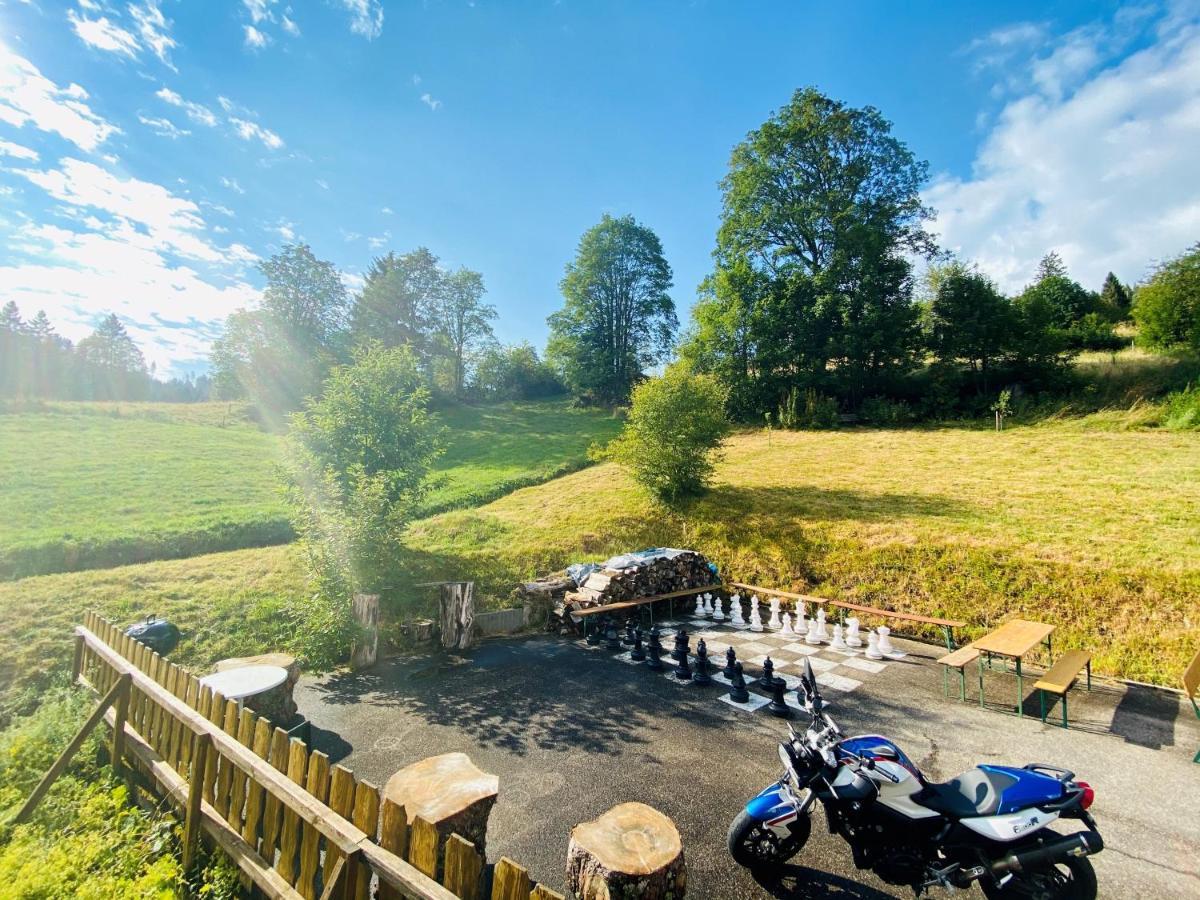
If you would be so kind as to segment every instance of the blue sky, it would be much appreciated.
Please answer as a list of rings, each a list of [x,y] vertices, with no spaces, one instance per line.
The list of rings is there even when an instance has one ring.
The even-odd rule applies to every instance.
[[[253,264],[292,238],[306,241],[356,286],[374,254],[426,245],[448,264],[482,271],[502,341],[545,341],[545,317],[559,305],[558,281],[581,233],[604,213],[631,213],[658,232],[675,273],[674,296],[683,320],[709,265],[720,204],[719,185],[731,147],[800,87],[811,84],[854,105],[876,105],[933,172],[925,197],[940,211],[935,227],[945,245],[978,262],[1008,290],[1020,288],[1044,251],[1057,248],[1079,278],[1095,287],[1110,268],[1132,282],[1154,261],[1200,240],[1200,10],[1196,3],[984,3],[551,2],[300,0],[0,0],[0,300],[15,299],[27,315],[43,307],[65,335],[78,339],[102,313],[117,311],[161,373],[197,367],[225,314],[255,302],[262,282]]]

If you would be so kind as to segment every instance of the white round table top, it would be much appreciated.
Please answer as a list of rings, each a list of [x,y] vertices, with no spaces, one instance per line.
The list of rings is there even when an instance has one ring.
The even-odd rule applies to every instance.
[[[205,676],[199,680],[200,684],[207,686],[214,692],[218,692],[228,700],[239,700],[271,690],[285,682],[288,676],[286,669],[278,666],[264,665],[253,665],[226,670]]]

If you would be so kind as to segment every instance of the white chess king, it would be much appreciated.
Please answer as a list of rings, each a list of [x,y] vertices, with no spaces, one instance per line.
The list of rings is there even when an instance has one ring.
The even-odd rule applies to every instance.
[[[751,599],[750,631],[761,632],[764,630],[759,610],[759,600],[755,594]]]
[[[774,596],[770,601],[770,618],[767,626],[772,630],[778,630],[781,628],[780,609],[780,599]]]
[[[826,625],[826,616],[824,608],[820,608],[817,612],[817,637],[819,641],[826,641],[830,638]]]

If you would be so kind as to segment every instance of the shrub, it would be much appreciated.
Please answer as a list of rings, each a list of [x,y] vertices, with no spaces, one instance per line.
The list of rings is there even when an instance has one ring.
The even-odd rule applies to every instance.
[[[889,399],[885,397],[875,397],[864,400],[859,411],[859,417],[863,423],[882,426],[892,426],[908,424],[915,420],[915,415],[908,403]]]
[[[1139,342],[1150,348],[1165,349],[1182,346],[1200,347],[1200,242],[1185,253],[1159,266],[1147,283],[1140,286],[1135,293],[1133,312],[1135,321],[1139,328]]]
[[[1177,431],[1200,431],[1200,385],[1196,385],[1184,390],[1168,395],[1165,401],[1162,423],[1168,430]]]
[[[1116,333],[1112,322],[1099,312],[1091,312],[1086,314],[1066,331],[1068,346],[1073,349],[1100,351],[1117,351],[1127,346],[1128,341]]]
[[[724,409],[728,398],[725,390],[712,376],[688,374],[681,366],[668,368],[663,376],[645,381],[635,388],[627,421],[623,432],[609,445],[608,455],[630,470],[634,478],[660,500],[671,502],[683,496],[701,493],[707,485],[717,458],[716,449],[729,428]]]
[[[793,387],[787,394],[779,407],[778,420],[781,427],[789,429],[827,429],[836,428],[839,423],[839,414],[837,401],[833,398],[824,396],[810,388],[801,392]]]

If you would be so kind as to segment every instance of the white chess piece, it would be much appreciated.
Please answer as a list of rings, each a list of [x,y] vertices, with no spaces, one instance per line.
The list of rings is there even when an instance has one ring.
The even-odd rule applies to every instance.
[[[878,629],[879,637],[879,642],[878,646],[879,652],[883,655],[893,659],[900,659],[907,655],[890,643],[890,628],[886,626],[882,626]]]
[[[844,651],[848,649],[846,642],[843,636],[843,629],[841,624],[835,624],[833,627],[833,635],[830,647],[835,650]]]
[[[722,600],[719,595],[714,598],[713,612],[712,617],[715,621],[724,621],[726,617],[722,609]]]
[[[711,600],[711,594],[706,593],[702,595],[703,597],[703,606],[705,617],[711,616],[713,611]]]
[[[759,611],[759,600],[756,594],[751,599],[750,630],[754,632],[761,632],[764,630]]]
[[[789,613],[782,613],[782,621],[781,634],[790,636],[795,634],[792,628],[791,617]]]
[[[798,635],[806,635],[807,631],[807,627],[806,608],[804,603],[798,603],[794,628],[794,633]]]
[[[770,609],[771,611],[768,626],[771,630],[778,630],[781,628],[780,609],[780,602],[779,598],[773,597],[770,601]]]
[[[868,645],[864,655],[868,658],[876,660],[884,658],[880,651],[879,646],[880,637],[873,629],[868,634]]]
[[[845,641],[848,647],[853,648],[857,648],[862,646],[862,641],[860,635],[860,621],[855,617],[851,617],[846,620],[847,630]]]
[[[730,603],[730,623],[736,626],[746,624],[742,612],[740,595],[736,593],[732,596]]]
[[[705,615],[703,599],[702,595],[697,595],[695,608],[692,615],[697,618],[701,618]]]
[[[826,617],[824,608],[820,608],[817,612],[817,637],[819,641],[829,641],[829,634],[826,625]]]
[[[812,645],[818,645],[822,642],[819,636],[817,619],[809,619],[805,639],[805,643]]]

